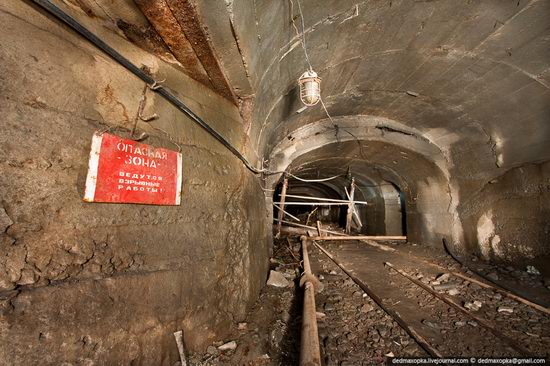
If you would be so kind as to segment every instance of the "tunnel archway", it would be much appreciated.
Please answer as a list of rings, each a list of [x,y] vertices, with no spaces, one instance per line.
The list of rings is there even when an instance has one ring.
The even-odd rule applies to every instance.
[[[340,186],[341,196],[346,197],[343,188],[350,173],[358,180],[358,185],[371,190],[364,190],[376,204],[372,207],[368,206],[371,214],[362,213],[370,224],[360,232],[376,234],[407,231],[409,241],[441,248],[442,238],[458,238],[456,232],[461,232],[461,223],[453,212],[452,185],[445,172],[446,162],[444,155],[435,145],[424,139],[420,139],[409,130],[407,134],[382,130],[372,123],[376,118],[365,118],[372,122],[362,126],[359,119],[341,123],[349,134],[335,136],[333,127],[327,126],[325,121],[303,127],[309,131],[304,135],[302,129],[291,133],[295,138],[292,144],[281,142],[274,150],[271,162],[272,170],[286,170],[305,179],[339,176],[331,182]],[[388,204],[388,214],[386,218],[385,202],[389,203],[393,194],[393,206]],[[404,202],[405,215],[399,210]]]

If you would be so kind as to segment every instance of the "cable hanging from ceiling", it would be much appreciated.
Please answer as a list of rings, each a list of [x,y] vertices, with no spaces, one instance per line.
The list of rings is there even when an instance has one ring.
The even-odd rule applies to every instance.
[[[158,81],[118,52],[89,30],[80,23],[49,0],[33,0],[34,3],[68,26],[133,74],[147,84],[152,90],[160,95],[168,101],[217,140],[244,164],[247,169],[256,174],[272,175],[279,174],[283,174],[304,181],[309,181],[285,171],[273,171],[263,168],[259,169],[253,166],[243,154],[235,147],[222,135],[195,113],[186,105],[172,92]],[[325,179],[329,180],[337,178],[337,176]],[[312,181],[320,181],[316,179]]]

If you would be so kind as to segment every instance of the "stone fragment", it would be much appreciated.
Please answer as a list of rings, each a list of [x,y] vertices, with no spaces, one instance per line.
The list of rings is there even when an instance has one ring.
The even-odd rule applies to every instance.
[[[240,322],[242,323],[238,323],[238,329],[241,330],[246,330],[247,328],[247,323],[245,322]]]
[[[508,313],[510,314],[514,312],[514,309],[512,307],[506,306],[499,306],[497,310],[498,310],[499,313]]]
[[[450,278],[450,274],[448,273],[444,273],[436,277],[436,281],[439,281],[441,283],[446,281]]]
[[[283,274],[279,272],[271,270],[270,273],[269,278],[267,282],[267,285],[277,287],[281,287],[281,288],[290,286],[289,285],[289,281],[285,278]]]
[[[461,327],[467,324],[465,323],[467,322],[461,321],[457,321],[453,324],[457,327]]]
[[[425,319],[421,321],[423,322],[422,323],[427,326],[433,329],[440,330],[441,328],[442,327],[438,324]]]
[[[218,353],[218,349],[216,347],[212,346],[208,346],[207,349],[207,353],[211,355],[217,355]]]
[[[464,307],[467,309],[474,311],[478,311],[480,309],[481,305],[481,303],[477,300],[472,303],[473,302],[468,302],[464,303]],[[479,304],[479,305],[477,304],[478,302]]]
[[[454,296],[460,293],[460,291],[458,289],[454,288],[452,289],[450,289],[447,293],[452,296]]]
[[[331,275],[337,275],[337,272],[333,270],[332,270],[328,273]]]
[[[526,269],[526,272],[533,275],[539,275],[541,274],[539,270],[533,266],[532,265],[528,265]]]
[[[433,286],[433,289],[436,291],[445,291],[453,289],[454,289],[459,285],[456,283],[452,283],[448,282],[443,284]]]
[[[467,324],[473,327],[477,327],[478,325],[478,323],[474,321],[468,321]]]
[[[394,353],[392,352],[390,352],[384,355],[387,357],[393,357],[391,358],[395,357]]]
[[[363,313],[367,313],[373,310],[373,306],[372,306],[369,304],[364,304],[361,308],[361,312]]]
[[[493,271],[486,275],[486,277],[490,279],[490,280],[497,281],[499,280],[499,277],[497,273]]]
[[[234,341],[230,341],[218,347],[218,350],[222,351],[229,350],[235,350],[237,347],[237,343]]]
[[[316,312],[316,319],[320,321],[324,321],[326,317],[326,314],[321,312]]]
[[[283,311],[281,315],[281,320],[286,323],[287,322],[290,320],[290,313],[289,315],[288,311]]]

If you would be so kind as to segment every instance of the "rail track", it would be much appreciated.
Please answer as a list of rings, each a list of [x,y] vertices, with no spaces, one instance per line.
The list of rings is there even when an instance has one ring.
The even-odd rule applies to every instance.
[[[364,365],[383,362],[390,357],[414,357],[429,356],[438,358],[447,357],[549,357],[550,341],[550,324],[549,309],[505,290],[463,271],[448,263],[437,263],[437,259],[421,257],[380,244],[357,241],[325,241],[321,244],[308,238],[311,272],[321,280],[323,290],[316,295],[316,304],[319,321],[320,352],[324,365]]]

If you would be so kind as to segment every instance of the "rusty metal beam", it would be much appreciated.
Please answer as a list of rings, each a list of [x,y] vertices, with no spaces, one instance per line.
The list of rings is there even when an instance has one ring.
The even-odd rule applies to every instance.
[[[186,37],[181,27],[176,19],[167,3],[163,0],[152,1],[148,0],[134,0],[135,3],[151,24],[156,31],[164,41],[173,55],[181,64],[184,70],[187,75],[209,87],[213,87],[206,72],[199,59],[198,59],[192,46]]]
[[[200,18],[191,2],[186,0],[133,0],[166,44],[174,56],[180,63],[187,75],[205,85],[232,102],[237,105],[237,99],[225,76],[206,33],[201,26]]]

